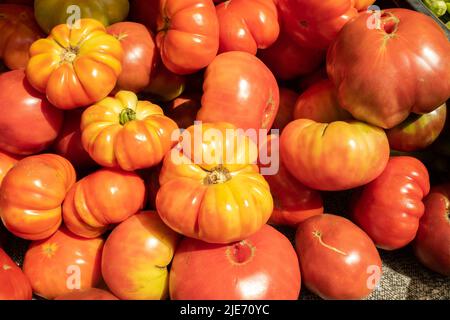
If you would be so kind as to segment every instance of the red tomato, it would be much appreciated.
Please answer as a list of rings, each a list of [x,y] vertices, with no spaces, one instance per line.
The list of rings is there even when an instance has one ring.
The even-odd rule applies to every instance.
[[[187,74],[194,73],[209,65],[217,54],[219,46],[219,27],[214,5],[213,0],[160,0],[160,11],[157,22],[158,32],[156,37],[156,41],[163,61],[166,67],[171,71],[177,74]]]
[[[122,64],[122,72],[117,81],[116,90],[128,90],[136,93],[141,91],[148,86],[154,73],[157,62],[159,58],[155,43],[151,32],[142,24],[131,22],[119,22],[108,27],[107,32],[115,37],[121,42],[124,53]]]
[[[63,112],[53,107],[46,99],[44,95],[37,92],[26,80],[24,71],[20,70],[16,70],[0,74],[0,149],[15,154],[27,155],[40,152],[45,149],[55,140],[62,125],[63,119]],[[14,112],[11,112],[11,106],[14,106]]]
[[[450,276],[450,184],[438,186],[432,188],[430,194],[424,199],[425,208],[425,212],[420,221],[419,228],[415,239],[413,243],[414,250],[417,257],[424,265],[433,270],[446,276]]]
[[[324,299],[362,299],[369,295],[374,289],[381,277],[381,261],[378,251],[369,237],[360,229],[347,219],[334,215],[327,214],[312,217],[299,225],[295,238],[297,253],[299,257],[303,281],[307,288]]]
[[[264,49],[269,47],[277,40],[280,30],[278,19],[277,8],[272,0],[233,0],[217,5],[216,9],[220,30],[220,41],[219,52],[236,51],[244,51],[249,53],[255,55],[258,49]]]
[[[417,158],[407,157],[392,157],[382,174],[376,179],[364,187],[361,193],[355,201],[353,211],[353,219],[372,239],[378,247],[387,250],[394,250],[405,246],[413,240],[419,226],[419,221],[425,210],[422,200],[428,193],[430,189],[429,175],[426,168]]]
[[[270,70],[257,58],[249,53],[233,51],[221,54],[217,56],[207,69],[203,86],[204,92],[202,99],[202,107],[197,115],[197,119],[206,122],[228,122],[242,129],[270,129],[278,111],[279,105],[279,91],[277,82]]]
[[[278,6],[280,11],[280,15],[288,35],[290,35],[291,39],[302,46],[313,48],[326,49],[336,37],[343,26],[350,20],[358,14],[357,10],[355,9],[353,0],[324,0],[320,1],[302,0],[278,0]]]
[[[197,114],[201,106],[201,102],[200,104],[201,96],[196,93],[192,94],[184,94],[170,102],[168,106],[165,110],[167,116],[176,122],[179,128],[185,129],[193,125],[196,119]]]
[[[32,296],[32,291],[31,286],[29,281],[22,271],[6,253],[0,247],[0,300],[31,300]]]
[[[170,294],[172,299],[177,300],[297,300],[300,292],[301,280],[299,266],[295,251],[287,238],[270,226],[264,225],[260,231],[247,239],[227,245],[210,244],[197,240],[186,238],[180,243],[175,255],[170,274]]]
[[[374,3],[375,3],[375,0],[354,0],[355,4],[354,3],[355,8],[359,11],[361,11],[366,9]]]
[[[102,273],[105,281],[111,291],[120,299],[144,300],[163,299],[168,296],[168,280],[169,274],[167,266],[171,263],[178,239],[178,235],[163,223],[156,212],[147,211],[133,216],[123,222],[111,233],[106,242],[102,262]]]
[[[104,241],[100,238],[88,239],[79,238],[64,228],[60,228],[53,236],[45,240],[32,242],[25,256],[23,271],[30,281],[35,294],[47,299],[53,299],[61,295],[76,291],[83,290],[94,287],[101,281],[101,259]]]
[[[0,187],[1,185],[3,180],[6,175],[13,166],[20,160],[20,156],[13,155],[0,151]]]
[[[328,74],[337,87],[339,101],[342,107],[348,110],[357,119],[385,128],[392,128],[406,119],[410,112],[421,114],[433,111],[450,97],[450,44],[441,28],[429,16],[406,9],[389,9],[381,12],[380,28],[368,28],[368,21],[372,13],[362,13],[344,27],[328,52],[327,61]]]
[[[65,294],[62,295],[55,298],[54,300],[119,300],[113,295],[107,291],[95,288],[91,288],[84,291],[76,291]]]
[[[130,0],[130,12],[129,16],[131,20],[145,25],[153,32],[156,33],[157,29],[157,19],[159,12],[159,0]]]
[[[279,94],[280,92],[280,98],[279,109],[275,119],[272,126],[272,129],[277,129],[282,130],[289,123],[294,120],[293,117],[293,113],[296,102],[298,98],[298,94],[290,89],[280,87]]]

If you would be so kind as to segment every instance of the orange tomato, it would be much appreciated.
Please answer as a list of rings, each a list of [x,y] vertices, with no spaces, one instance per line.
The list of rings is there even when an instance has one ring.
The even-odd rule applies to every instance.
[[[53,300],[118,300],[116,297],[109,292],[101,289],[93,288],[91,288],[86,290],[78,292],[79,291],[72,292],[58,296]]]
[[[13,155],[0,151],[0,187],[1,185],[3,180],[6,175],[13,166],[19,161],[20,157],[15,155]]]
[[[4,250],[0,248],[0,300],[31,300],[32,296],[32,291],[31,286],[29,281],[22,271],[10,257],[6,254]]]
[[[62,24],[53,28],[48,38],[35,41],[30,49],[31,58],[26,69],[27,77],[32,86],[41,92],[45,92],[49,101],[55,106],[61,109],[72,109],[89,105],[106,97],[114,88],[122,69],[123,50],[119,40],[107,33],[105,27],[98,21],[91,19],[79,19],[80,28],[72,28],[67,24]]]
[[[62,221],[61,206],[67,192],[76,181],[75,171],[69,161],[57,155],[51,154],[40,155],[28,157],[18,162],[6,175],[0,188],[0,215],[5,226],[10,232],[19,237],[30,240],[38,240],[47,238],[57,231]]]

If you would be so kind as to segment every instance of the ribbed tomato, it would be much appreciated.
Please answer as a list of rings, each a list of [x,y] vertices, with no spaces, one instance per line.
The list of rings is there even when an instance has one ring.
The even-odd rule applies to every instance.
[[[3,180],[6,175],[13,166],[20,160],[20,156],[13,155],[0,151],[0,187],[1,185]]]
[[[21,270],[16,264],[5,252],[1,247],[0,250],[0,300],[31,300],[32,296],[32,291],[30,283],[28,279]]]

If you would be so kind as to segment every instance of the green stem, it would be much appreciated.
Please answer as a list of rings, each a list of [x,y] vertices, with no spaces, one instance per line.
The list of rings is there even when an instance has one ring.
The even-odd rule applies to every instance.
[[[132,121],[136,119],[136,113],[133,109],[129,108],[123,109],[119,116],[119,122],[122,126],[126,124],[127,122]]]

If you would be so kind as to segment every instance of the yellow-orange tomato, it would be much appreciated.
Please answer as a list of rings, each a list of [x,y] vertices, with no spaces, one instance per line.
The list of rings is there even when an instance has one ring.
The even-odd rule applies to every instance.
[[[13,166],[19,161],[20,157],[18,156],[9,154],[2,151],[0,151],[0,187],[1,185],[3,180],[6,175]]]
[[[106,97],[114,88],[122,69],[123,50],[119,40],[107,33],[105,27],[98,21],[91,19],[80,19],[78,29],[75,25],[72,29],[68,24],[62,24],[55,27],[47,38],[34,42],[30,49],[30,60],[26,69],[27,77],[32,86],[42,92],[46,93],[48,99],[52,104],[61,109],[72,109],[92,104]]]
[[[255,164],[257,156],[256,147],[250,138],[245,136],[232,125],[225,123],[216,123],[190,126],[183,134],[180,149],[175,148],[165,157],[160,176],[161,187],[158,192],[156,200],[157,210],[164,222],[176,231],[192,238],[196,238],[211,243],[227,243],[241,240],[255,233],[268,221],[273,209],[273,202],[269,187]]]
[[[105,167],[119,167],[127,171],[152,167],[161,162],[164,156],[173,146],[175,142],[172,142],[171,136],[178,128],[175,122],[164,115],[163,111],[159,106],[146,101],[138,101],[138,97],[131,91],[121,91],[116,94],[115,98],[109,97],[86,109],[83,114],[81,124],[83,146],[92,158],[99,164]]]
[[[61,209],[61,205],[69,189],[76,181],[75,170],[68,160],[57,155],[51,154],[44,154],[35,156],[28,157],[18,162],[8,173],[5,177],[0,189],[0,216],[5,226],[10,232],[19,237],[30,240],[38,240],[47,238],[57,231],[62,221]]]

